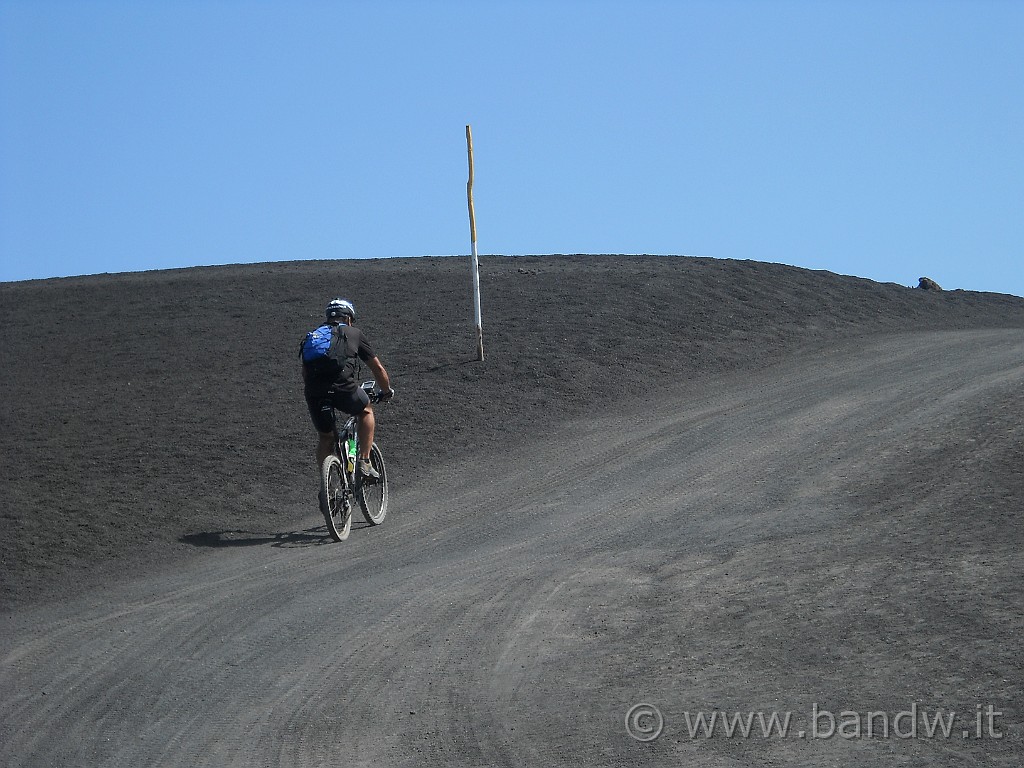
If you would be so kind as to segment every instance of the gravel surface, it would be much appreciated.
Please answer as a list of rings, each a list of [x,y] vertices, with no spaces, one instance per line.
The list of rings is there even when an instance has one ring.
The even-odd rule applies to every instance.
[[[1022,754],[1022,529],[1019,516],[1024,490],[1024,299],[1004,295],[917,289],[770,264],[673,257],[485,257],[481,272],[487,360],[476,362],[466,260],[438,258],[238,266],[0,284],[2,586],[0,764],[13,766],[608,765],[1020,765]],[[347,543],[331,544],[316,510],[312,433],[301,397],[296,344],[334,294],[351,297],[399,392],[380,417],[379,439],[389,460],[393,508],[382,527],[355,525]],[[716,711],[792,715],[789,737],[690,737],[686,719]],[[649,743],[629,737],[625,713],[641,701],[659,708],[664,729]],[[866,735],[869,711],[894,716],[913,707],[917,737]],[[950,738],[926,737],[920,718],[956,712]],[[976,715],[991,704],[999,737],[976,737]],[[819,739],[829,720],[813,712],[847,713],[845,732]]]

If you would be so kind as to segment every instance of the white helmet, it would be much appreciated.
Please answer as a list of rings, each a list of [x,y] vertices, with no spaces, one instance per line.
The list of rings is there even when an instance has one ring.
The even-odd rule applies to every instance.
[[[354,305],[349,301],[345,299],[336,298],[328,304],[325,311],[326,317],[331,318],[337,318],[347,316],[353,321],[356,315]]]

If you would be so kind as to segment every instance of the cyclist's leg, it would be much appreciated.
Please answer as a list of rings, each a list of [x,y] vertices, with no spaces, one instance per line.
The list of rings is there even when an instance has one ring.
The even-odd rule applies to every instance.
[[[368,460],[370,455],[370,449],[373,443],[375,430],[375,417],[371,406],[368,403],[364,410],[359,416],[358,429],[359,459],[364,460]]]
[[[333,399],[335,407],[352,416],[356,417],[358,421],[358,427],[357,436],[360,449],[359,458],[364,461],[369,458],[371,446],[373,442],[375,427],[374,415],[367,395],[361,388],[350,391],[337,393]]]
[[[374,438],[375,418],[372,408],[368,403],[361,415],[360,413],[358,428],[358,438],[359,452],[358,465],[359,473],[364,482],[375,484],[380,480],[381,476],[370,460]]]
[[[307,399],[307,404],[313,424],[318,434],[318,442],[316,453],[318,470],[322,465],[325,458],[333,452],[335,422],[333,410],[329,398],[321,398],[317,399]]]
[[[334,438],[333,433],[318,433],[319,437],[316,454],[318,466],[322,466],[324,459],[333,452]]]

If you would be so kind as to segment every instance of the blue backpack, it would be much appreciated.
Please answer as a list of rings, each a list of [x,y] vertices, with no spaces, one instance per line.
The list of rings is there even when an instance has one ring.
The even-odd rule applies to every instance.
[[[348,326],[327,323],[307,333],[301,347],[301,356],[304,364],[315,379],[332,383],[355,374],[356,351],[350,349],[351,343],[346,330]]]

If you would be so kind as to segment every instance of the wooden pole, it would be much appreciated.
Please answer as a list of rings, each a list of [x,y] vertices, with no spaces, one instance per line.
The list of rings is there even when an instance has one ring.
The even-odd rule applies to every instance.
[[[479,268],[477,246],[477,239],[473,193],[474,171],[472,138],[471,125],[466,125],[466,135],[468,152],[469,172],[467,191],[471,240],[472,277],[474,296],[474,318],[477,341],[477,352],[479,361],[483,361],[484,357],[479,279]]]

